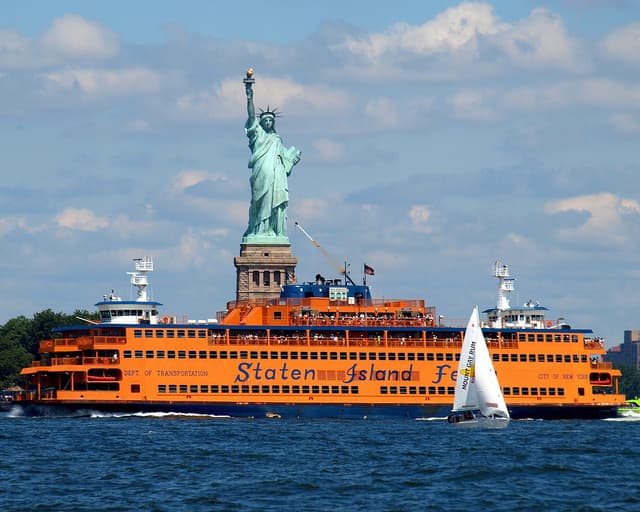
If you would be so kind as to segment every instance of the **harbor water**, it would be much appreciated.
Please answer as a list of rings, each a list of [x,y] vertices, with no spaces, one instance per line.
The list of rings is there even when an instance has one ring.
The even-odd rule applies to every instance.
[[[640,416],[598,421],[512,421],[507,429],[496,431],[455,428],[442,419],[406,420],[318,420],[238,419],[197,416],[148,415],[24,418],[12,412],[0,414],[0,472],[4,481],[0,495],[0,510],[5,512],[41,510],[52,511],[408,511],[424,510],[571,511],[640,510],[640,443]]]

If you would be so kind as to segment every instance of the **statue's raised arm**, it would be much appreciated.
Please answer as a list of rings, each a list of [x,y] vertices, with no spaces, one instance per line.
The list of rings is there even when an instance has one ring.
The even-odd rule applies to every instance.
[[[294,166],[299,162],[301,153],[293,146],[288,148],[283,145],[282,140],[275,128],[275,121],[278,114],[277,109],[262,110],[257,121],[253,98],[253,70],[249,69],[244,80],[247,102],[248,119],[245,125],[245,131],[249,141],[251,156],[248,166],[252,170],[250,179],[251,189],[251,200],[248,226],[243,237],[243,243],[270,244],[289,244],[286,227],[288,200],[288,178]]]

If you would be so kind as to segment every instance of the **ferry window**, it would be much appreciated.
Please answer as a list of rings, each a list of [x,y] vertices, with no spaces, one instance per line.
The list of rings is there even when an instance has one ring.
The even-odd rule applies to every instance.
[[[228,354],[227,351],[220,351],[219,354],[220,359],[226,359],[228,358]]]
[[[239,393],[240,390],[238,385],[232,385],[231,388],[231,392],[234,393]]]
[[[307,385],[303,385],[302,388],[302,393],[307,394],[309,394],[309,386]]]
[[[169,384],[169,393],[177,393],[177,386],[175,384],[171,384],[170,386]]]
[[[439,394],[441,395],[445,394],[445,387],[441,386],[440,385],[437,389],[438,393]]]
[[[399,389],[400,394],[407,394],[407,387],[405,386],[400,386]]]
[[[556,389],[554,388],[549,388],[549,395],[551,396],[555,396],[556,394]]]
[[[197,393],[198,391],[198,385],[190,385],[190,393]]]
[[[180,329],[178,330],[177,331],[177,337],[180,338],[185,338],[185,330],[181,329]]]
[[[350,352],[349,355],[349,359],[352,360],[357,360],[357,353],[353,352]]]
[[[555,359],[556,362],[561,363],[563,360],[563,356],[560,354],[556,354]]]
[[[571,336],[571,340],[573,343],[577,343],[578,341],[578,337],[577,335],[573,335]]]
[[[175,331],[172,329],[166,331],[167,337],[168,338],[174,338],[175,336]]]
[[[258,357],[258,352],[256,351],[251,351],[250,354],[250,358],[253,359],[257,359]]]
[[[359,392],[359,386],[351,386],[351,394],[358,394]]]
[[[509,358],[509,355],[507,354],[502,354],[501,359],[504,362],[508,362]]]
[[[535,335],[531,333],[527,335],[527,341],[532,342],[536,341],[535,340]]]
[[[568,355],[564,355],[564,362],[566,363],[570,363],[571,361],[571,356],[567,354]]]
[[[435,357],[434,353],[429,352],[429,353],[425,354],[427,355],[427,361],[433,361]]]
[[[200,385],[200,393],[208,393],[208,385]]]
[[[278,359],[278,352],[274,351],[273,351],[271,352],[270,353],[270,358],[273,359]]]
[[[383,394],[387,394],[388,392],[388,388],[385,386],[381,386],[380,389],[380,393]]]
[[[393,394],[397,394],[398,390],[397,386],[390,386],[389,389],[390,393]]]
[[[393,361],[397,360],[396,359],[396,354],[392,352],[388,353],[388,360]]]
[[[564,396],[565,392],[564,388],[558,388],[558,395],[560,396]]]
[[[186,357],[186,351],[182,350],[178,351],[178,358],[183,359],[187,358]]]
[[[518,355],[516,354],[511,354],[510,359],[513,362],[517,362],[518,360]]]
[[[196,336],[196,331],[191,329],[190,328],[187,332],[188,338],[195,338]]]
[[[153,337],[153,331],[149,329],[146,329],[144,332],[144,334],[146,338],[150,338]]]
[[[407,359],[411,361],[415,360],[415,354],[413,353],[408,353],[407,355]]]
[[[348,394],[349,392],[349,386],[344,385],[340,387],[342,395],[343,394]]]
[[[164,338],[164,330],[161,329],[156,331],[156,337],[159,338]]]
[[[198,338],[206,338],[207,336],[207,332],[204,330],[198,330],[197,332]]]
[[[282,318],[282,312],[280,311],[274,311],[273,316],[274,320],[281,320]]]
[[[523,387],[522,390],[522,395],[527,396],[529,395],[529,388],[527,387]]]
[[[448,387],[447,389],[447,393],[451,395],[455,394],[455,388],[453,387]]]
[[[134,337],[137,338],[141,338],[142,336],[142,330],[138,329],[135,329],[134,332]]]
[[[584,353],[582,356],[581,354],[581,361],[582,363],[586,363],[587,361],[587,357]]]
[[[280,352],[280,359],[288,359],[289,355],[289,353],[285,351],[281,351],[283,352]]]
[[[513,395],[517,395],[516,396],[520,394],[520,388],[518,387],[513,387],[512,390]]]
[[[207,351],[203,350],[201,350],[200,352],[199,350],[198,357],[201,359],[206,359],[207,357]]]
[[[340,360],[347,360],[347,353],[345,352],[340,352],[339,355]]]
[[[492,360],[496,362],[500,360],[500,355],[496,353],[493,353],[492,356]]]
[[[579,387],[578,390],[578,395],[581,396],[585,396],[585,389],[583,387]]]
[[[331,386],[331,393],[335,394],[339,394],[340,392],[339,386],[335,385],[333,386]]]
[[[261,351],[260,354],[260,358],[263,359],[268,359],[268,352],[266,351]]]
[[[460,353],[456,353],[455,358],[456,361],[459,361],[460,359]]]
[[[158,350],[156,354],[158,359],[164,359],[165,357],[165,352],[162,350]]]
[[[563,341],[565,342],[569,342],[570,340],[570,336],[568,334],[564,334],[566,335],[563,335]]]
[[[300,392],[300,386],[298,385],[293,385],[292,388],[292,393],[297,394],[301,393]]]
[[[537,337],[537,341],[540,342],[544,342],[544,335],[542,334],[538,334]]]
[[[217,359],[217,351],[209,351],[209,358],[212,359]]]
[[[448,361],[453,361],[453,354],[449,353],[446,353],[445,356],[445,360]]]
[[[300,353],[300,359],[305,360],[309,359],[308,358],[308,353],[305,351]]]
[[[260,391],[260,386],[258,385],[252,385],[251,388],[251,392],[254,393],[259,393]]]
[[[420,386],[418,389],[418,393],[421,394],[426,394],[426,387],[424,386]]]
[[[147,350],[145,354],[145,357],[148,359],[153,359],[154,357],[154,351],[152,350]]]
[[[532,387],[531,390],[531,395],[536,396],[538,395],[538,388],[536,387]]]
[[[525,334],[519,334],[518,337],[520,342],[524,342],[526,339],[526,338]]]
[[[376,353],[374,352],[370,352],[368,355],[369,360],[376,360]],[[361,353],[360,354],[360,358],[361,360],[366,359],[367,354]]]
[[[290,393],[290,386],[286,385],[283,385],[282,388],[282,393]]]
[[[143,351],[141,350],[136,350],[135,353],[135,358],[138,359],[142,359],[143,357]]]
[[[520,362],[526,362],[527,360],[527,355],[525,354],[520,354],[519,358],[520,360]]]
[[[229,355],[230,357],[230,359],[238,359],[238,352],[236,351],[230,351]]]
[[[505,387],[504,386],[503,391],[504,396],[509,396],[511,393],[511,388],[509,387]]]
[[[240,358],[243,359],[248,359],[248,352],[246,351],[240,351]]]
[[[555,335],[554,336],[554,341],[556,342],[560,342],[561,340],[561,335],[557,334]]]
[[[166,385],[162,384],[158,385],[158,393],[166,393]]]
[[[252,274],[253,285],[259,286],[260,282],[259,273],[259,271],[254,271]]]
[[[222,385],[220,388],[222,393],[228,393],[229,391],[229,386],[227,385]]]
[[[542,396],[546,396],[547,394],[547,388],[543,387],[541,388],[540,389],[540,395]]]
[[[330,352],[329,354],[330,360],[337,360],[338,358],[338,353],[334,352]]]
[[[134,393],[139,393],[140,391],[140,385],[138,384],[132,384],[131,387],[131,392]]]
[[[537,357],[538,362],[544,362],[545,360],[545,355],[543,354],[538,354]]]
[[[546,358],[547,360],[547,362],[552,362],[554,361],[553,356],[552,354],[547,354]]]
[[[545,336],[546,342],[552,342],[552,335],[550,334],[546,334]]]
[[[263,274],[263,286],[267,287],[270,286],[270,272],[268,271],[264,271]]]
[[[197,355],[196,351],[192,350],[188,352],[188,355],[189,359],[196,359]]]
[[[436,388],[434,386],[430,386],[428,389],[428,393],[431,394],[436,394]]]
[[[424,353],[418,353],[417,356],[417,360],[419,361],[423,361],[425,360],[425,356]]]
[[[167,354],[167,358],[171,359],[175,359],[176,356],[175,351],[168,351]]]
[[[219,386],[217,385],[211,385],[211,392],[214,393],[218,393],[219,391]]]
[[[316,394],[319,393],[320,389],[320,387],[316,385],[312,386],[312,393]]]
[[[179,387],[180,393],[187,393],[187,385],[185,384],[181,384]]]
[[[444,360],[443,353],[437,353],[436,356],[436,360],[438,361],[442,361]]]
[[[378,354],[378,360],[382,360],[380,361],[386,360],[386,353],[382,352]]]
[[[401,352],[397,354],[397,356],[398,360],[403,361],[405,360],[406,354],[402,352]]]
[[[270,391],[270,387],[267,385],[263,385],[262,388],[262,393],[269,393]]]
[[[323,360],[327,360],[328,355],[327,352],[320,352],[320,359]]]
[[[529,362],[536,362],[536,355],[534,354],[529,354],[528,358]]]

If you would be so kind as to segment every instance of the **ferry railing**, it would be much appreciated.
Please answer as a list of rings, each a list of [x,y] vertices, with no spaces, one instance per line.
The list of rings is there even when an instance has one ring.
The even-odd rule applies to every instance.
[[[613,364],[612,362],[602,361],[598,361],[596,362],[592,362],[591,364],[591,368],[594,369],[611,369],[613,368]]]

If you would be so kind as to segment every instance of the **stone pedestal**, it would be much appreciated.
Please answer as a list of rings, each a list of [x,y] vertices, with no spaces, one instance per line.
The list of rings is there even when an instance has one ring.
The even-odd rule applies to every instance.
[[[236,301],[258,301],[280,297],[281,285],[292,283],[295,275],[295,269],[297,262],[297,258],[291,254],[291,244],[258,244],[242,243],[240,249],[240,255],[233,258],[237,273]]]

